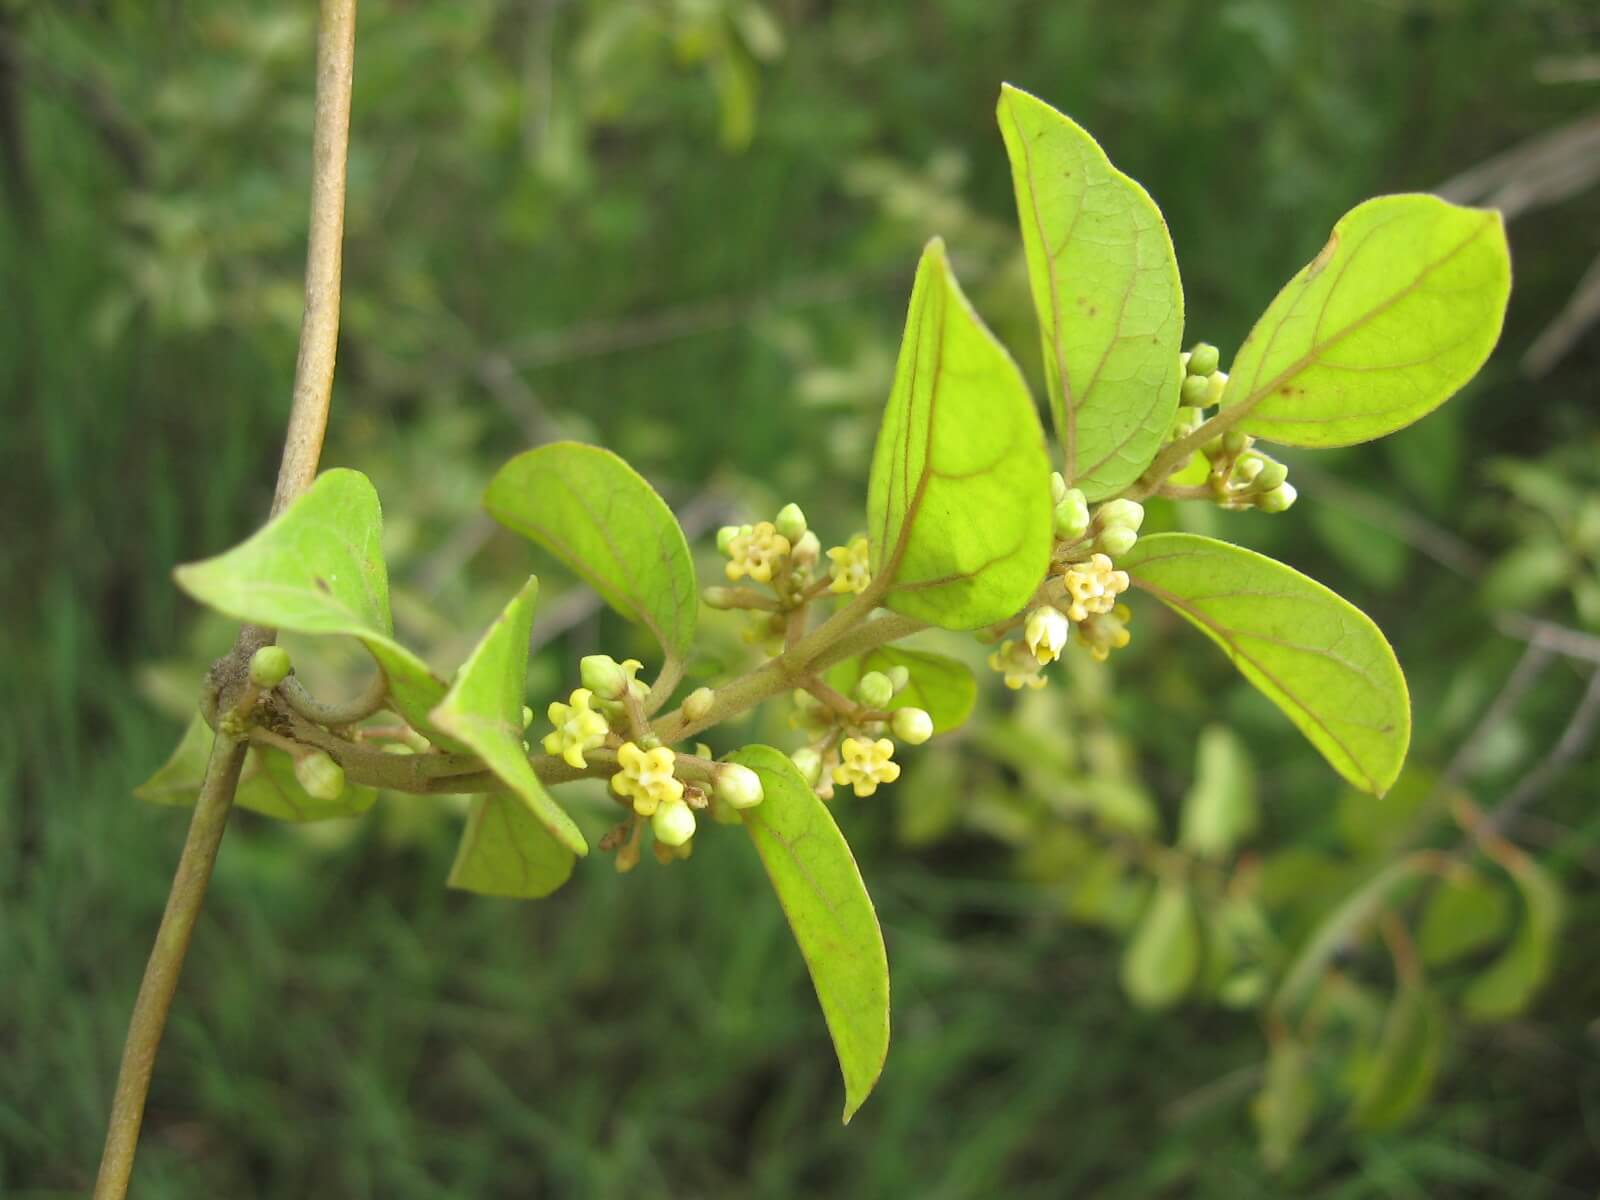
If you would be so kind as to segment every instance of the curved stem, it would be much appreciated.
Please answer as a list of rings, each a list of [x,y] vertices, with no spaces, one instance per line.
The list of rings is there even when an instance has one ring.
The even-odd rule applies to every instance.
[[[276,516],[309,487],[315,476],[327,426],[338,331],[349,118],[353,72],[356,0],[322,0],[317,48],[312,177],[306,279],[306,301],[295,372],[293,402],[271,512]],[[219,734],[216,738],[169,897],[134,1008],[120,1066],[93,1200],[123,1200],[127,1193],[156,1054],[234,798],[247,745]],[[232,702],[227,692],[244,686],[251,652],[274,639],[271,631],[246,626],[229,658],[220,663],[212,681],[223,704]]]
[[[246,745],[220,735],[216,739],[150,958],[136,999],[121,1060],[106,1141],[93,1200],[118,1200],[126,1195],[156,1056],[194,926],[200,911],[245,756]]]
[[[293,676],[286,677],[278,686],[278,691],[286,703],[304,718],[318,724],[330,726],[351,725],[370,716],[382,707],[388,693],[388,681],[380,671],[360,695],[345,703],[329,703],[318,700]]]

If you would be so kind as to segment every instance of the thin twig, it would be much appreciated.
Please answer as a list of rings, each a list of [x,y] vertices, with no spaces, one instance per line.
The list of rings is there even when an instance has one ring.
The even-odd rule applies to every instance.
[[[1536,799],[1583,750],[1591,741],[1600,722],[1600,667],[1590,674],[1585,692],[1559,739],[1548,755],[1523,777],[1519,785],[1488,813],[1485,824],[1492,830],[1502,830]]]
[[[295,374],[293,403],[272,508],[277,515],[309,487],[316,474],[329,413],[338,328],[348,135],[357,0],[323,0],[318,36],[310,219],[306,280],[306,301]],[[133,1009],[118,1076],[93,1200],[123,1200],[127,1193],[157,1051],[234,798],[246,745],[218,732],[160,926]],[[229,658],[235,677],[253,649],[272,641],[272,631],[246,627]],[[230,666],[226,659],[215,681],[226,690]]]

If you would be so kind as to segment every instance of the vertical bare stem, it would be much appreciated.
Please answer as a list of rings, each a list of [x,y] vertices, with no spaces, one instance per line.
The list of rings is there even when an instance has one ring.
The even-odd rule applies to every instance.
[[[277,515],[310,486],[317,470],[329,414],[339,321],[348,140],[357,0],[322,0],[318,39],[306,299],[295,372],[293,401],[271,513]],[[247,744],[218,732],[164,912],[134,1007],[118,1076],[94,1200],[123,1200],[127,1193],[155,1060],[192,934],[200,911],[235,794]],[[273,631],[248,627],[242,631],[232,656],[236,674],[256,648],[273,640]]]

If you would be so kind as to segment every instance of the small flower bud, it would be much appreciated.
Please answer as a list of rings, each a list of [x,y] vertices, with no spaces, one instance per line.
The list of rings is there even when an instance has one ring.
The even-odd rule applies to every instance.
[[[735,590],[730,588],[718,586],[710,586],[703,589],[701,595],[702,599],[707,606],[719,610],[727,610],[736,607]]]
[[[1180,353],[1179,357],[1180,367],[1180,371],[1183,375],[1188,373],[1188,365],[1191,358],[1191,354],[1188,350]]]
[[[530,706],[524,705],[522,708],[522,727],[524,731],[530,727],[535,715],[534,711]]]
[[[589,689],[595,696],[605,700],[616,700],[621,698],[629,682],[629,675],[615,659],[607,655],[588,655],[580,659],[580,673],[583,686]]]
[[[891,666],[886,673],[896,694],[903,690],[910,684],[910,674],[909,669],[902,665]]]
[[[1293,485],[1285,482],[1272,489],[1261,494],[1257,501],[1258,508],[1268,513],[1280,513],[1290,508],[1297,498],[1297,492]]]
[[[315,799],[327,802],[337,801],[345,789],[345,772],[327,753],[315,751],[297,759],[294,765],[294,773],[297,781],[303,790]]]
[[[863,675],[856,684],[855,696],[865,706],[875,709],[885,709],[892,701],[895,689],[889,677],[881,672],[871,671]]]
[[[1088,529],[1090,518],[1086,499],[1079,489],[1068,489],[1066,496],[1054,507],[1053,526],[1056,537],[1062,541],[1073,542],[1081,539]]]
[[[1050,477],[1053,505],[1058,505],[1067,498],[1069,489],[1062,474],[1058,471],[1053,471]]]
[[[1254,452],[1247,451],[1236,462],[1233,471],[1234,477],[1244,483],[1251,483],[1259,476],[1265,465],[1265,461],[1262,456]]]
[[[700,687],[691,692],[683,701],[682,708],[684,714],[690,721],[698,721],[704,718],[711,710],[714,700],[714,694],[711,688],[705,687]]]
[[[1263,464],[1261,469],[1254,479],[1254,483],[1257,488],[1264,491],[1269,491],[1284,485],[1287,478],[1288,469],[1285,463],[1263,457]]]
[[[717,798],[725,802],[735,809],[746,809],[760,804],[763,799],[763,787],[757,772],[738,764],[720,764],[715,773],[715,790]]]
[[[779,512],[774,522],[776,531],[793,543],[807,532],[807,522],[804,514],[797,504],[791,502],[785,505]]]
[[[1220,364],[1220,353],[1216,346],[1204,342],[1196,344],[1192,350],[1187,365],[1188,374],[1192,376],[1209,376],[1215,372]]]
[[[259,648],[251,658],[249,671],[251,683],[262,689],[273,689],[286,678],[290,672],[292,665],[289,654],[280,646],[270,645]]]
[[[1114,558],[1121,557],[1132,550],[1138,539],[1138,533],[1133,529],[1119,526],[1104,530],[1098,537],[1095,544],[1096,549]]]
[[[802,746],[788,757],[799,771],[802,778],[813,787],[817,787],[817,780],[822,779],[822,756],[809,746]]]
[[[1193,375],[1186,375],[1181,386],[1180,403],[1185,406],[1201,407],[1206,405],[1210,386],[1208,377]]]
[[[729,553],[729,548],[732,540],[740,534],[742,527],[737,525],[728,525],[720,528],[716,536],[716,545],[719,552],[725,555]]]
[[[1025,643],[1040,666],[1057,660],[1070,632],[1070,624],[1066,616],[1054,606],[1045,605],[1036,608],[1028,615],[1025,626]]]
[[[1099,508],[1098,515],[1102,529],[1124,528],[1137,533],[1145,516],[1144,507],[1136,501],[1123,498],[1109,500]]]
[[[798,568],[809,568],[820,559],[822,549],[819,540],[813,531],[807,530],[795,541],[791,551],[791,560]]]
[[[933,734],[933,725],[930,715],[922,709],[913,707],[904,707],[895,711],[891,724],[895,736],[911,745],[919,745],[927,741]]]
[[[1238,430],[1231,430],[1223,436],[1222,444],[1224,452],[1229,455],[1238,455],[1250,447],[1253,440],[1248,434]]]
[[[1226,372],[1216,371],[1209,378],[1205,406],[1209,407],[1219,405],[1222,400],[1229,376]]]
[[[696,819],[688,804],[679,799],[663,803],[656,808],[651,818],[652,831],[659,842],[670,847],[680,847],[695,834]]]

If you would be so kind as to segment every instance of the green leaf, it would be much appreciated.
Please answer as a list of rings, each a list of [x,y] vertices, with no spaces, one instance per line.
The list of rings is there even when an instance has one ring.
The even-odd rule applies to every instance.
[[[999,125],[1009,155],[1033,298],[1040,325],[1050,409],[1064,452],[1064,476],[1094,501],[1115,494],[1134,481],[1151,462],[1172,425],[1181,383],[1180,349],[1184,323],[1183,296],[1173,244],[1161,213],[1142,186],[1115,168],[1095,140],[1069,118],[1027,93],[1005,85],[998,104]]]
[[[249,539],[224,554],[175,569],[176,582],[195,599],[238,620],[305,634],[354,636],[360,640],[386,674],[392,706],[416,728],[451,749],[462,749],[428,722],[427,714],[444,695],[445,685],[418,656],[394,640],[386,568],[381,551],[382,514],[376,492],[367,476],[350,469],[334,469],[323,473],[306,493]]]
[[[1176,879],[1162,879],[1124,954],[1121,966],[1121,981],[1124,990],[1136,1006],[1148,1010],[1167,1009],[1182,999],[1194,983],[1200,964],[1201,944],[1197,915],[1186,883]]]
[[[1163,601],[1218,643],[1246,679],[1276,704],[1347,781],[1363,790],[1382,795],[1394,782],[1404,762],[1410,735],[1410,705],[1404,677],[1387,641],[1371,619],[1330,590],[1285,565],[1255,552],[1197,535],[1170,533],[1144,537],[1119,563],[1138,586]]]
[[[827,672],[827,683],[849,696],[861,676],[871,671],[886,672],[896,666],[905,667],[909,674],[909,684],[896,695],[888,708],[917,707],[929,713],[936,734],[957,728],[967,720],[976,702],[977,683],[970,669],[959,660],[935,653],[886,647],[837,664]]]
[[[925,250],[916,275],[896,376],[875,448],[869,488],[869,538],[874,587],[887,589],[884,603],[893,610],[949,629],[970,629],[1010,617],[1030,599],[1046,570],[1051,547],[1050,470],[1034,405],[1016,365],[980,321],[954,279],[941,241],[933,240]]]
[[[761,805],[742,811],[743,822],[773,886],[810,973],[838,1058],[845,1082],[844,1122],[848,1122],[870,1093],[882,1071],[889,1044],[889,983],[886,952],[874,908],[850,849],[829,812],[785,754],[768,746],[750,745],[729,757],[760,775],[765,795]]]
[[[1508,865],[1524,904],[1523,919],[1509,944],[1497,959],[1474,980],[1463,995],[1463,1009],[1469,1016],[1481,1020],[1501,1020],[1524,1011],[1549,975],[1564,917],[1565,902],[1559,884],[1541,867],[1521,853]]]
[[[373,806],[377,792],[371,787],[348,784],[338,799],[329,802],[310,796],[295,778],[293,758],[286,752],[256,745],[247,752],[234,801],[236,805],[276,819],[299,823],[359,815]],[[177,806],[193,806],[198,796],[216,735],[196,712],[169,760],[133,793],[146,802]]]
[[[1417,938],[1422,961],[1429,967],[1442,966],[1467,956],[1500,939],[1510,924],[1511,904],[1505,889],[1483,876],[1471,875],[1466,877],[1445,879],[1432,893],[1423,911]]]
[[[1268,1169],[1277,1172],[1286,1166],[1311,1126],[1316,1110],[1317,1094],[1310,1070],[1310,1057],[1305,1045],[1286,1036],[1280,1036],[1271,1042],[1262,1089],[1252,1101],[1251,1111],[1257,1130],[1262,1159]]]
[[[540,447],[513,458],[492,479],[483,498],[484,507],[500,523],[546,548],[593,587],[607,603],[626,618],[644,624],[668,653],[682,659],[691,651],[698,607],[694,570],[685,537],[671,511],[651,486],[621,458],[606,449],[565,441]]]
[[[1367,441],[1407,426],[1440,405],[1477,373],[1498,340],[1510,289],[1510,261],[1500,213],[1460,207],[1429,195],[1395,195],[1368,200],[1339,220],[1326,246],[1283,289],[1259,319],[1235,359],[1223,399],[1224,412],[1239,412],[1241,430],[1281,444],[1331,448]]]
[[[506,795],[475,796],[448,883],[452,887],[488,896],[529,899],[547,896],[569,879],[575,860],[573,852],[551,835],[520,798]]]
[[[1352,1121],[1361,1128],[1376,1129],[1394,1127],[1414,1112],[1430,1094],[1444,1048],[1445,1016],[1441,1003],[1420,977],[1402,980],[1377,1042],[1364,1066],[1352,1111]]]
[[[1221,859],[1231,854],[1241,840],[1253,832],[1257,822],[1254,770],[1242,742],[1226,726],[1212,725],[1203,730],[1198,743],[1195,781],[1185,799],[1181,815],[1179,846],[1205,858]]]
[[[587,854],[587,844],[573,820],[547,793],[531,767],[524,745],[522,724],[530,633],[538,580],[531,577],[490,627],[461,668],[447,695],[431,714],[433,721],[480,756],[488,768],[518,796],[532,814],[563,847],[579,856]]]

